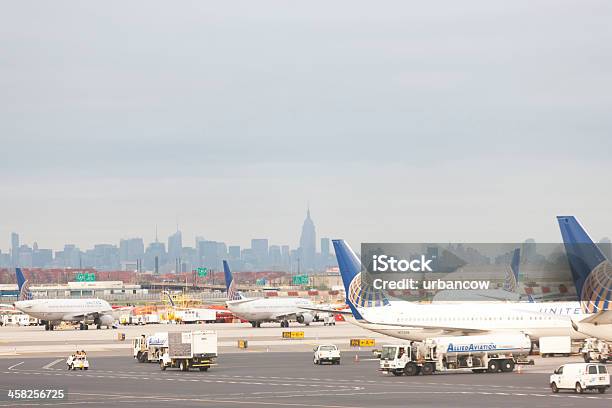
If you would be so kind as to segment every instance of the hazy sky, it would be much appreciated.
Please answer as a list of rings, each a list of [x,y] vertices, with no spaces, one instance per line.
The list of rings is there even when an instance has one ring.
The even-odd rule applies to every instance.
[[[296,246],[308,200],[319,236],[342,237],[357,245],[363,241],[431,241],[506,242],[532,237],[539,241],[559,241],[555,214],[576,214],[596,240],[612,233],[612,23],[611,1],[470,1],[394,2],[322,1],[162,2],[149,0],[104,2],[4,2],[0,8],[0,250],[9,248],[10,231],[18,231],[26,242],[59,249],[67,241],[86,248],[98,242],[117,243],[120,237],[139,236],[152,241],[156,224],[164,241],[178,220],[188,246],[196,235],[246,246],[254,236]]]

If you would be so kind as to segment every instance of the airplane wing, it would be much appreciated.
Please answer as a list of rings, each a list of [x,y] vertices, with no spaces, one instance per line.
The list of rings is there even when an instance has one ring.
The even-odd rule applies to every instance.
[[[579,321],[578,323],[588,323],[596,325],[608,324],[612,324],[612,310],[605,310],[594,314],[584,319]]]
[[[352,315],[352,312],[348,309],[336,309],[329,307],[312,307],[300,306],[300,309],[317,312],[323,312],[335,314]]]
[[[87,313],[75,314],[64,316],[64,320],[77,319],[92,319],[99,318],[102,314],[103,313],[95,312],[90,312],[92,313]]]

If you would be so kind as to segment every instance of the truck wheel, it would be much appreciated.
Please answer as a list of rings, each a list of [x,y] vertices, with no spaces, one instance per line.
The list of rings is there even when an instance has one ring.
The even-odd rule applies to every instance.
[[[199,367],[199,370],[202,371],[208,371],[209,367]]]
[[[257,322],[253,321],[250,322],[253,328],[256,328],[257,326]]]
[[[589,355],[585,353],[583,356],[583,358],[585,363],[589,363],[591,360]]]
[[[585,391],[584,390],[579,382],[577,382],[575,386],[575,392],[579,394],[581,394]]]
[[[599,393],[602,394],[606,393],[607,388],[605,387],[600,387],[598,390]]]
[[[493,360],[488,362],[488,372],[491,373],[497,373],[499,370],[499,366],[497,361]]]
[[[160,360],[160,369],[163,371],[167,370],[166,369],[166,367],[163,361]]]
[[[412,363],[409,363],[405,366],[404,371],[405,375],[408,376],[414,376],[418,374],[418,368],[416,364]]]
[[[426,363],[422,366],[421,371],[423,375],[431,375],[434,371],[434,367],[432,363]]]
[[[553,393],[558,393],[559,391],[559,390],[555,382],[554,381],[551,385],[551,389]]]
[[[511,372],[514,370],[515,366],[515,364],[513,360],[511,359],[506,359],[508,360],[504,360],[501,367],[503,372]]]

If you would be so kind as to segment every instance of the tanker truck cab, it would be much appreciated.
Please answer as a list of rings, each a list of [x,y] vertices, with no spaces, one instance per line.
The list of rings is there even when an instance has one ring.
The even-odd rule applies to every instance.
[[[416,375],[420,372],[423,358],[420,358],[417,354],[418,350],[414,341],[412,344],[384,345],[382,348],[380,358],[380,366],[379,370],[385,373],[391,373],[397,376],[405,374],[408,375]]]
[[[570,363],[559,367],[550,377],[550,385],[552,392],[556,393],[561,389],[568,389],[573,390],[577,393],[582,393],[586,390],[592,390],[596,389],[603,394],[610,386],[610,376],[605,365],[593,363]]]

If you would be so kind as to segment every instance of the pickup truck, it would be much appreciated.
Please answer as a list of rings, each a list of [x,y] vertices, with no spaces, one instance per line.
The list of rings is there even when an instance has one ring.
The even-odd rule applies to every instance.
[[[332,364],[340,364],[341,355],[339,348],[335,345],[319,345],[314,347],[313,351],[314,351],[313,363],[316,365],[320,365],[324,362],[329,362]]]

